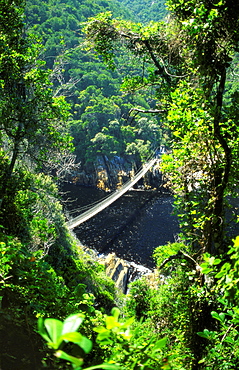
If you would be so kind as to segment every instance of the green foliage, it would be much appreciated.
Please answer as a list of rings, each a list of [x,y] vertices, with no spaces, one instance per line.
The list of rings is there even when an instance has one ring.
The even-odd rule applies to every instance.
[[[145,339],[140,332],[138,328],[130,329],[135,319],[130,318],[124,322],[120,322],[119,318],[120,312],[116,307],[112,309],[112,316],[105,316],[105,326],[101,326],[94,329],[98,334],[97,337],[97,341],[105,350],[107,355],[109,352],[108,362],[120,365],[120,368],[127,369],[154,369],[155,367],[169,369],[168,365],[162,365],[163,362],[164,352],[167,342],[167,338],[156,340],[155,336]]]
[[[170,260],[170,258],[177,255],[180,250],[185,250],[186,248],[183,242],[179,243],[170,243],[167,245],[157,247],[154,251],[153,256],[156,262],[156,264],[160,269],[160,267],[164,261],[168,259]],[[169,269],[171,270],[175,268],[175,264],[174,261],[171,261]],[[165,268],[164,267],[164,272],[166,272],[168,267],[167,265],[165,270]]]
[[[239,237],[237,236],[234,241],[233,245],[229,250],[227,254],[230,256],[230,263],[227,261],[223,264],[218,272],[215,276],[216,279],[219,279],[218,283],[221,288],[224,295],[224,298],[231,302],[235,304],[237,304],[238,298],[238,277],[239,279],[238,272],[238,264],[239,242]]]
[[[152,369],[156,366],[166,370],[170,368],[168,363],[162,364],[163,360],[163,353],[167,342],[166,338],[160,339],[156,341],[152,338],[145,343],[145,338],[140,338],[139,330],[137,329],[130,332],[130,327],[135,319],[131,318],[124,322],[119,321],[120,310],[116,307],[112,309],[112,316],[105,316],[105,326],[99,326],[94,329],[98,334],[96,340],[105,350],[105,357],[109,356],[105,363],[100,365],[92,366],[85,368],[88,370],[101,368],[106,370],[123,368],[126,369],[138,369],[139,367],[145,369]],[[84,319],[84,315],[80,314],[76,314],[68,317],[62,322],[56,319],[44,319],[40,318],[38,321],[38,332],[47,342],[49,347],[56,350],[55,357],[71,362],[73,369],[82,369],[83,361],[82,356],[90,352],[92,347],[92,341],[81,334],[77,331]],[[69,343],[79,346],[83,351],[81,351],[81,357],[76,357],[61,349],[65,347],[70,349]]]
[[[116,16],[123,15],[126,20],[129,16],[128,12],[123,10],[122,6],[113,2],[93,2],[89,1],[76,5],[73,1],[67,0],[63,8],[58,1],[53,3],[48,1],[43,5],[38,1],[28,0],[26,11],[26,22],[35,26],[30,30],[37,35],[41,35],[45,48],[44,57],[48,68],[52,68],[51,78],[56,97],[59,93],[65,95],[72,106],[71,129],[76,149],[77,161],[87,168],[89,163],[93,163],[98,155],[104,155],[108,149],[110,156],[127,156],[126,149],[128,141],[126,136],[118,136],[116,132],[102,139],[102,127],[109,128],[111,120],[117,120],[121,126],[128,125],[127,115],[130,108],[136,104],[140,107],[147,107],[152,104],[151,99],[144,94],[137,94],[137,96],[123,95],[120,91],[123,70],[128,68],[124,59],[130,61],[130,68],[134,73],[145,62],[139,59],[136,63],[126,51],[116,57],[117,70],[113,72],[106,69],[95,53],[84,52],[81,31],[82,23],[87,18],[104,11],[111,11]],[[149,125],[144,131],[145,141],[150,140],[151,132]],[[152,146],[157,147],[160,142],[153,142]]]
[[[191,1],[169,0],[167,4],[169,8],[177,18],[177,22],[179,22],[183,33],[187,43],[189,43],[191,52],[193,52],[192,62],[201,70],[203,74],[208,74],[213,80],[219,74],[224,66],[228,67],[231,61],[233,54],[233,49],[238,50],[238,32],[236,32],[238,25],[238,17],[233,15],[238,13],[238,5],[232,1],[228,3],[225,1],[220,1],[216,3]],[[225,38],[226,33],[229,37]]]
[[[41,249],[46,253],[57,237],[57,233],[59,226],[63,224],[64,220],[62,213],[62,207],[57,198],[58,189],[50,177],[42,174],[34,175],[26,171],[21,170],[13,172],[15,173],[8,182],[8,187],[5,193],[5,204],[2,211],[1,220],[2,224],[8,232],[20,238],[24,243],[28,243],[28,249],[34,251]],[[16,216],[12,217],[13,213]]]
[[[1,83],[0,102],[1,133],[0,142],[5,152],[5,162],[1,167],[2,173],[0,187],[1,196],[0,205],[0,220],[4,219],[4,225],[11,229],[10,216],[15,222],[11,230],[16,234],[16,225],[21,217],[18,213],[21,207],[21,203],[29,202],[29,206],[35,196],[33,191],[25,192],[29,182],[26,168],[38,167],[41,171],[56,168],[60,165],[59,155],[70,151],[72,147],[71,138],[68,132],[66,123],[69,116],[69,106],[63,97],[54,97],[49,79],[49,72],[44,69],[44,64],[37,60],[40,52],[40,46],[36,38],[23,36],[24,28],[22,15],[25,3],[24,1],[12,2],[0,1],[0,11],[2,19],[0,37],[1,41],[0,74]],[[16,221],[12,216],[16,214]],[[11,28],[8,24],[12,21]],[[21,179],[22,174],[25,182]]]
[[[221,195],[234,194],[234,185],[230,182],[233,177],[233,182],[237,181],[237,175],[234,176],[234,171],[230,164],[235,162],[237,155],[237,149],[234,149],[235,140],[233,136],[229,135],[225,135],[225,130],[222,134],[224,138],[215,138],[212,134],[215,129],[215,122],[214,115],[215,111],[211,109],[203,91],[197,88],[193,89],[193,85],[184,81],[171,95],[172,99],[171,107],[168,113],[168,122],[174,138],[172,145],[173,151],[172,155],[164,156],[163,170],[171,176],[173,187],[178,197],[176,205],[177,205],[181,227],[185,234],[188,243],[190,239],[194,245],[198,244],[210,251],[212,239],[215,241],[217,249],[222,250],[223,229],[225,225],[218,225],[218,216],[215,212],[215,204],[219,203],[219,193],[218,183],[222,166],[228,169],[224,172],[228,174],[226,182],[221,172],[221,182],[223,177],[223,182],[224,192],[220,192],[220,204],[217,205],[217,210],[221,209],[222,217],[224,217],[224,210],[227,204],[227,199]],[[229,133],[233,126],[227,122],[228,117],[223,115],[222,120],[225,121],[225,125]],[[224,139],[228,142],[221,145]],[[217,175],[217,181],[212,180]],[[224,150],[227,145],[228,151]],[[228,171],[230,166],[230,177]]]
[[[86,286],[87,290],[91,292],[94,296],[95,305],[97,305],[103,309],[101,310],[107,309],[107,310],[112,308],[114,304],[115,294],[116,296],[116,291],[114,283],[111,279],[106,277],[103,266],[101,265],[91,257],[87,259],[87,256],[82,256],[80,261],[76,261],[76,266],[79,272],[78,279]],[[71,272],[74,274],[74,271]]]
[[[153,297],[153,292],[150,288],[148,283],[146,279],[142,278],[142,279],[138,280],[130,285],[130,291],[129,295],[130,299],[129,298],[126,302],[127,311],[130,315],[135,316],[137,320],[147,317],[147,313],[150,309],[150,302]]]
[[[10,237],[5,237],[1,234],[1,275],[2,279],[1,284],[1,293],[3,306],[6,304],[9,311],[14,312],[15,309],[20,309],[25,305],[31,314],[42,314],[46,312],[56,312],[60,313],[62,310],[60,299],[68,296],[69,292],[64,283],[63,279],[57,275],[49,264],[43,260],[41,251],[33,253],[27,250],[16,238]]]
[[[157,0],[153,2],[152,1],[130,0],[123,0],[122,2],[133,14],[136,20],[144,24],[149,22],[153,20],[154,21],[159,21],[166,16],[166,12],[165,1],[163,0]]]
[[[34,326],[35,317],[51,316],[64,317],[75,312],[80,310],[84,311],[87,315],[83,329],[91,338],[92,334],[92,322],[102,321],[101,314],[97,314],[94,306],[98,306],[103,311],[113,306],[114,302],[115,290],[114,283],[104,275],[102,267],[90,258],[75,252],[75,260],[73,257],[73,244],[71,239],[68,240],[68,250],[62,247],[61,254],[54,256],[60,264],[60,268],[56,266],[52,263],[51,256],[56,247],[53,245],[46,256],[39,250],[34,252],[27,249],[27,247],[14,237],[7,237],[1,232],[0,247],[0,274],[1,280],[0,289],[1,328],[7,328],[7,318],[10,318],[12,323],[24,329],[25,325],[25,320],[27,320],[29,330],[32,331]],[[47,355],[46,363],[52,364],[51,358]],[[63,244],[63,240],[58,240],[59,243]],[[5,358],[3,354],[3,362]]]
[[[124,87],[127,91],[135,91],[156,83],[161,87],[153,91],[158,100],[159,113],[166,119],[164,123],[173,136],[172,149],[173,158],[165,172],[170,172],[178,198],[179,214],[182,219],[181,226],[185,236],[194,248],[209,251],[222,252],[225,247],[223,242],[225,227],[225,217],[224,212],[227,194],[234,192],[235,187],[230,181],[238,179],[234,169],[238,151],[238,131],[233,123],[235,118],[231,119],[228,114],[230,110],[225,107],[231,105],[235,95],[226,93],[226,85],[230,75],[228,67],[235,64],[235,52],[238,48],[238,18],[234,16],[232,24],[228,21],[232,15],[232,8],[237,11],[237,4],[229,10],[225,2],[212,5],[206,1],[199,4],[195,1],[185,2],[174,0],[167,3],[174,16],[168,24],[152,23],[146,26],[139,24],[112,18],[109,11],[89,20],[84,30],[91,46],[102,56],[109,65],[115,65],[116,49],[122,44],[137,57],[144,58],[141,74],[126,76]],[[129,150],[134,149],[134,143],[128,143]]]
[[[167,337],[167,346],[164,350],[163,357],[166,365],[170,368],[170,365],[174,369],[191,369],[193,358],[192,352],[190,347],[193,340],[190,325],[191,316],[190,309],[190,292],[188,291],[189,279],[182,268],[178,268],[168,277],[164,281],[160,282],[160,280],[152,286],[145,278],[137,281],[131,284],[129,293],[126,303],[126,312],[130,315],[134,315],[137,319],[135,325],[135,329],[142,337],[145,343],[151,342],[153,337],[156,342],[158,337],[163,336]],[[191,304],[194,303],[192,298]]]
[[[116,336],[120,336],[125,339],[129,340],[131,337],[129,330],[130,325],[133,323],[134,319],[132,318],[123,323],[121,323],[118,321],[120,313],[119,309],[115,307],[115,308],[112,309],[112,316],[107,316],[105,317],[105,321],[106,327],[98,327],[94,329],[98,334],[97,339],[99,341],[103,343],[104,344],[113,345],[113,340],[110,338],[113,332]]]
[[[77,115],[81,115],[81,120],[73,123],[71,127],[76,149],[77,157],[82,159],[87,162],[94,162],[98,155],[105,155],[111,159],[115,156],[127,157],[136,160],[136,162],[144,161],[148,156],[152,147],[157,147],[162,139],[162,132],[159,128],[157,119],[151,119],[149,120],[145,117],[135,117],[130,120],[126,120],[122,117],[127,115],[127,111],[134,104],[141,106],[149,107],[146,100],[135,94],[132,98],[118,96],[104,97],[101,90],[97,89],[90,85],[87,89],[82,91],[79,96],[80,104],[77,104]]]
[[[23,13],[24,2],[0,1],[1,25],[0,33],[1,45],[0,71],[1,75],[1,100],[0,104],[1,126],[0,187],[1,191],[0,210],[1,231],[0,235],[1,259],[1,329],[6,330],[8,321],[24,330],[26,320],[29,333],[33,332],[35,315],[57,315],[62,317],[75,311],[77,306],[84,305],[91,311],[94,303],[90,292],[94,290],[103,304],[112,304],[114,293],[113,283],[103,276],[101,267],[95,263],[90,272],[83,257],[79,267],[74,259],[73,242],[65,228],[61,205],[58,200],[58,190],[51,178],[43,173],[56,171],[61,165],[61,156],[66,154],[71,148],[67,124],[69,105],[62,96],[54,96],[49,78],[49,73],[38,59],[40,47],[36,39],[24,34]],[[4,361],[9,355],[9,349],[3,355]],[[87,282],[88,293],[85,292],[84,282]],[[78,261],[80,256],[76,253]],[[109,286],[110,293],[106,290]]]
[[[69,343],[69,342],[78,346],[83,350],[85,354],[89,353],[92,348],[92,343],[89,339],[78,332],[77,331],[79,327],[82,323],[84,319],[84,315],[80,314],[75,314],[70,316],[69,316],[62,322],[56,319],[45,319],[39,318],[38,323],[38,331],[41,336],[47,341],[49,347],[58,351],[54,354],[57,358],[65,360],[71,363],[73,369],[80,370],[82,369],[83,359],[78,357],[73,356],[67,353],[61,349],[63,345]],[[98,369],[113,370],[117,370],[118,366],[113,365],[104,363],[98,366],[92,366],[84,369],[89,370]]]
[[[203,357],[199,362],[203,367],[205,369],[215,368],[216,369],[233,369],[238,367],[239,350],[238,343],[238,332],[237,327],[239,322],[238,299],[238,291],[237,287],[238,281],[238,274],[236,266],[238,258],[239,236],[234,241],[234,245],[228,253],[230,260],[224,263],[221,259],[215,259],[213,257],[206,255],[204,261],[206,261],[201,264],[203,273],[208,274],[216,280],[214,287],[213,285],[214,292],[217,292],[218,307],[221,311],[212,311],[211,314],[212,318],[217,321],[216,330],[210,330],[206,328],[197,334],[208,341],[207,347]]]

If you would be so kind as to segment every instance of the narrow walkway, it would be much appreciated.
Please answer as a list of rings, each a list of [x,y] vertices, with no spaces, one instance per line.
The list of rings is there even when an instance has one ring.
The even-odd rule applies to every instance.
[[[133,179],[130,180],[123,185],[121,189],[117,190],[110,195],[105,199],[101,201],[91,208],[90,209],[71,220],[66,223],[66,225],[70,230],[73,229],[82,223],[86,221],[100,212],[110,205],[114,202],[130,189],[133,185],[137,183],[141,177],[143,177],[146,173],[155,163],[158,159],[157,158],[153,158],[143,166],[143,168],[135,175]]]

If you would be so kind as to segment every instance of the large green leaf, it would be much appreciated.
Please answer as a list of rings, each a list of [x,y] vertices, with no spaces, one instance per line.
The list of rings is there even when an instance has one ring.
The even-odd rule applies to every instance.
[[[75,314],[68,317],[64,320],[63,325],[62,334],[69,333],[76,331],[78,331],[77,330],[83,321],[84,319],[84,315],[82,314]]]
[[[55,353],[55,356],[62,359],[70,362],[81,369],[81,365],[83,364],[83,359],[68,355],[66,352],[59,350]]]
[[[120,310],[116,307],[113,307],[111,311],[113,317],[117,320],[118,320],[120,314]]]
[[[97,369],[110,370],[120,370],[120,366],[118,365],[113,364],[109,364],[103,363],[103,364],[90,367],[89,367],[83,370],[93,370]]]
[[[121,323],[121,327],[122,329],[127,328],[131,325],[133,324],[134,320],[134,318],[132,317],[125,321],[122,325]]]
[[[167,337],[166,337],[164,338],[163,338],[157,341],[154,346],[153,348],[153,352],[155,352],[163,349],[166,345],[167,341]]]
[[[84,353],[88,353],[91,351],[92,347],[92,343],[89,339],[77,332],[74,332],[70,333],[66,333],[61,336],[61,340],[69,341],[78,345],[86,352]]]
[[[210,340],[215,337],[215,332],[211,331],[207,330],[209,329],[204,329],[203,332],[197,332],[197,336],[198,334],[199,336],[207,339]]]
[[[220,313],[218,314],[217,312],[213,311],[211,313],[212,317],[219,321],[223,323],[225,320],[225,318],[226,314],[224,313]]]
[[[84,353],[88,353],[90,352],[92,348],[92,344],[91,340],[90,340],[86,337],[82,335],[81,340],[82,341],[76,343],[86,352]]]
[[[108,329],[112,329],[116,327],[119,327],[120,325],[115,317],[111,316],[107,316],[105,319],[106,323],[106,328]]]
[[[38,320],[38,331],[41,336],[48,342],[52,342],[48,335],[47,334],[46,329],[45,331],[44,321],[42,317],[41,316]]]
[[[60,338],[62,334],[63,324],[60,320],[49,318],[47,320],[46,318],[44,323],[47,330],[52,341],[52,342],[51,346],[55,349],[57,349],[59,346],[62,340]]]
[[[101,341],[104,340],[109,339],[111,334],[110,330],[105,329],[105,331],[103,331],[99,332],[98,337],[97,335],[97,340]]]

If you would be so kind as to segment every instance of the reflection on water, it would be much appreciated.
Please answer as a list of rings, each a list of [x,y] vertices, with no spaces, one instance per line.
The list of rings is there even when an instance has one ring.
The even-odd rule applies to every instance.
[[[175,241],[175,237],[178,232],[178,225],[176,217],[172,215],[172,197],[168,195],[163,195],[157,192],[151,191],[129,191],[109,207],[73,230],[81,242],[88,247],[97,249],[100,252],[115,252],[118,256],[130,261],[149,267],[153,267],[154,263],[152,257],[153,250],[160,245]],[[67,208],[71,216],[75,217],[80,213],[79,209],[84,206],[103,198],[108,195],[97,189],[76,186],[72,184],[65,184],[63,189],[64,193],[64,199],[68,199],[67,203]],[[73,210],[75,211],[72,215]]]

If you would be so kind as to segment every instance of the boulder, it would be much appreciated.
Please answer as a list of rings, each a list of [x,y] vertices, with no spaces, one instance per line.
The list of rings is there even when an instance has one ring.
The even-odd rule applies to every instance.
[[[118,258],[115,254],[116,253],[110,253],[104,258],[100,257],[100,263],[104,264],[106,268],[106,275],[110,277],[115,283],[118,288],[124,293],[126,293],[129,277],[129,273],[130,267],[128,263],[122,259]]]
[[[106,271],[106,275],[110,277],[115,283],[119,290],[120,290],[125,294],[127,293],[129,284],[143,276],[147,276],[151,281],[157,276],[156,272],[149,269],[141,265],[138,265],[133,262],[130,262],[117,257],[115,253],[111,253],[105,256],[100,256],[99,262],[105,265]]]
[[[151,287],[156,289],[158,285],[159,281],[159,275],[157,269],[153,270],[150,269],[141,265],[135,264],[137,263],[127,261],[118,257],[115,253],[110,253],[106,255],[99,255],[97,251],[83,246],[81,244],[81,248],[83,248],[84,252],[90,255],[95,259],[97,259],[99,263],[105,266],[105,271],[106,275],[110,277],[114,281],[116,286],[121,292],[125,294],[128,292],[129,284],[142,277],[145,275]]]

